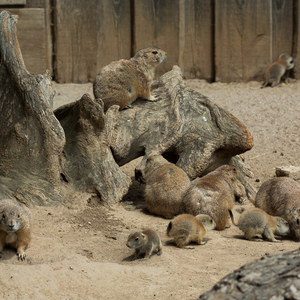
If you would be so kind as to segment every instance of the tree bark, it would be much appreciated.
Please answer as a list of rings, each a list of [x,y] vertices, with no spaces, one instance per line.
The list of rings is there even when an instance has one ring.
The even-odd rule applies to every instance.
[[[203,294],[199,298],[199,300],[234,299],[251,299],[255,300],[280,299],[300,299],[300,249],[293,251],[270,257],[264,257],[260,260],[248,264],[228,275],[220,281],[209,291]]]
[[[116,161],[119,165],[123,165],[135,158],[144,155],[143,159],[136,169],[136,178],[143,182],[145,163],[148,157],[153,154],[161,154],[186,172],[191,179],[204,175],[223,164],[234,163],[240,171],[240,179],[249,193],[248,197],[255,195],[255,190],[248,182],[247,177],[253,176],[247,165],[236,155],[249,150],[253,147],[253,140],[252,136],[245,126],[234,116],[214,103],[203,95],[189,88],[185,87],[179,66],[174,66],[172,70],[164,75],[152,85],[152,94],[156,96],[156,102],[138,100],[134,103],[133,108],[121,111],[115,110],[108,110],[107,115],[110,124],[109,133],[109,142]]]
[[[19,46],[16,33],[17,16],[11,16],[5,11],[1,11],[0,16],[0,104],[1,108],[0,119],[0,195],[5,196],[12,196],[25,203],[46,204],[52,204],[63,199],[63,195],[60,183],[60,177],[59,156],[63,148],[65,141],[64,131],[52,112],[53,96],[53,91],[51,87],[51,79],[48,73],[40,75],[30,75],[25,66]]]
[[[108,144],[107,133],[107,127],[106,117],[104,113],[102,100],[93,100],[88,94],[84,94],[81,99],[73,103],[68,104],[55,110],[55,114],[65,131],[66,137],[66,144],[61,159],[62,175],[65,181],[72,185],[72,189],[86,192],[97,193],[101,201],[106,204],[113,204],[119,202],[127,192],[131,181],[129,177],[122,172],[119,166],[115,162]]]
[[[143,165],[149,155],[153,153],[162,154],[174,162],[186,172],[191,179],[204,174],[227,162],[234,156],[251,149],[253,145],[253,138],[245,126],[234,116],[211,101],[206,97],[195,91],[184,86],[181,70],[178,66],[174,66],[172,70],[161,77],[152,87],[152,92],[157,98],[156,102],[139,100],[135,102],[134,108],[120,111],[113,128],[111,128],[111,135],[110,142],[117,164],[123,165],[133,159],[144,154]]]
[[[118,106],[111,106],[104,115],[102,100],[85,95],[79,100],[57,109],[54,114],[52,110],[53,94],[50,76],[46,73],[39,75],[29,74],[24,64],[16,35],[16,18],[3,11],[0,15],[0,81],[1,85],[0,100],[1,109],[0,114],[0,196],[12,196],[23,202],[38,204],[54,204],[63,200],[66,185],[73,190],[97,193],[103,203],[112,204],[120,201],[128,192],[131,179],[121,171],[121,166],[140,156],[144,156],[136,171],[137,178],[142,179],[146,160],[151,154],[161,154],[186,172],[190,179],[203,175],[223,164],[234,162],[241,171],[241,180],[246,187],[249,173],[237,155],[251,149],[253,145],[252,136],[244,125],[235,117],[215,104],[206,97],[195,91],[184,86],[180,69],[177,65],[152,85],[152,92],[156,97],[155,101],[139,99],[134,103],[132,108],[120,111]]]

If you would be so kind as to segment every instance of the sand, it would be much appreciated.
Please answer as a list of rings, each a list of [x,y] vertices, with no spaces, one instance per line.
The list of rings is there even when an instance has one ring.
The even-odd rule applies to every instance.
[[[27,251],[27,259],[23,262],[19,262],[14,251],[9,249],[5,250],[0,261],[0,299],[172,299],[196,299],[199,295],[208,290],[219,280],[244,264],[267,255],[272,255],[299,248],[299,243],[286,239],[279,243],[265,242],[253,242],[244,240],[239,229],[233,226],[223,231],[211,231],[207,233],[207,243],[203,245],[194,245],[194,249],[180,249],[168,243],[169,239],[165,233],[169,220],[153,216],[145,212],[142,198],[124,202],[109,209],[98,204],[97,198],[78,193],[70,195],[67,202],[56,207],[35,207],[31,209],[34,221],[33,239]],[[274,167],[291,165],[300,166],[300,82],[273,88],[260,89],[260,82],[237,83],[216,83],[210,84],[200,80],[186,80],[187,85],[207,96],[219,105],[232,113],[243,122],[254,136],[254,148],[243,155],[254,173],[251,183],[257,188],[267,179],[275,175]],[[153,256],[148,260],[130,260],[133,251],[125,246],[128,234],[144,227],[151,227],[160,234],[164,246],[162,256]],[[54,104],[55,108],[65,103],[79,99],[85,92],[92,93],[92,85],[59,84],[53,83],[56,94]],[[132,177],[138,159],[121,168]],[[238,219],[237,208],[234,213]],[[246,202],[245,207],[252,206]]]

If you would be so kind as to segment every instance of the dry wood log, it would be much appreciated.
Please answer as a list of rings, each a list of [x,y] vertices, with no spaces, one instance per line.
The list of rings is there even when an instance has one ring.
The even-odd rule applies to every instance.
[[[63,200],[61,177],[72,189],[88,192],[96,192],[104,203],[112,204],[121,200],[128,191],[131,180],[121,171],[120,166],[140,156],[145,155],[137,170],[137,174],[143,174],[144,163],[151,154],[160,154],[183,169],[191,179],[205,174],[223,164],[235,161],[244,177],[247,172],[237,155],[250,149],[253,145],[252,136],[244,125],[232,115],[215,104],[204,96],[184,86],[180,68],[176,66],[153,85],[152,92],[157,97],[156,101],[137,100],[131,109],[119,111],[117,106],[113,106],[104,114],[102,101],[85,95],[79,100],[62,107],[55,111],[55,117],[52,111],[53,94],[49,74],[31,75],[26,70],[16,36],[15,17],[10,15],[3,11],[0,16],[0,73],[1,89],[0,98],[1,102],[0,159],[0,193],[11,195],[24,202],[31,202],[37,204],[44,204],[57,202]]]
[[[19,46],[16,33],[17,16],[11,16],[5,11],[1,11],[0,17],[0,117],[0,194],[12,196],[26,203],[49,204],[62,200],[60,177],[59,156],[63,148],[65,141],[64,131],[52,112],[53,92],[49,74],[35,75],[29,74],[25,66]]]
[[[239,159],[231,160],[236,155],[251,149],[253,145],[252,136],[245,126],[234,116],[211,101],[206,97],[195,91],[184,86],[181,70],[178,66],[174,66],[172,70],[164,75],[152,85],[152,92],[157,98],[156,102],[137,100],[131,109],[119,111],[115,109],[107,111],[107,119],[110,124],[108,128],[110,145],[117,163],[123,165],[135,158],[144,155],[143,159],[136,169],[136,178],[143,181],[145,163],[148,157],[153,154],[161,154],[170,161],[174,163],[185,171],[191,179],[204,175],[223,164],[235,162],[240,166]],[[248,190],[255,194],[253,188],[249,185]],[[242,178],[242,182],[246,184],[247,180]],[[241,177],[246,177],[244,170]],[[244,169],[241,165],[239,169]]]
[[[118,203],[127,192],[131,181],[129,177],[122,172],[119,166],[115,162],[108,144],[106,130],[106,118],[104,113],[102,100],[93,100],[88,94],[84,94],[81,99],[73,103],[68,104],[55,110],[55,114],[65,131],[66,139],[66,143],[61,160],[62,174],[65,181],[71,183],[73,189],[86,192],[97,193],[101,201],[106,204]]]
[[[203,294],[199,298],[199,300],[238,299],[251,299],[255,300],[280,299],[300,299],[300,249],[293,251],[270,257],[263,257],[261,260],[257,260],[244,266],[225,277],[220,281],[209,291]]]

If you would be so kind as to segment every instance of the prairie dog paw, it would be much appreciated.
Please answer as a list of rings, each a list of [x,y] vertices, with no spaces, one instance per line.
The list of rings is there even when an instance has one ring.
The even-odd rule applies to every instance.
[[[17,254],[18,256],[18,260],[25,261],[26,255],[26,253],[25,252],[22,252]]]

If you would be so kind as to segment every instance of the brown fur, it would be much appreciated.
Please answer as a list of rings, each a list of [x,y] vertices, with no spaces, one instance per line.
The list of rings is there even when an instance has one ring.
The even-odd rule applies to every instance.
[[[278,60],[274,62],[266,69],[265,76],[265,81],[262,87],[270,86],[273,87],[279,84],[281,80],[288,70],[292,69],[294,66],[293,58],[289,55],[285,53],[284,53],[279,56]]]
[[[253,239],[258,233],[268,240],[274,242],[279,241],[275,239],[274,234],[284,236],[289,233],[289,226],[287,221],[280,217],[275,217],[268,214],[260,208],[249,208],[241,214],[237,225],[236,222],[235,224],[231,210],[230,212],[230,216],[234,225],[238,226],[239,229],[244,232],[245,238],[249,240]]]
[[[145,189],[145,199],[147,207],[150,213],[168,218],[172,218],[180,212],[183,197],[190,185],[190,180],[186,173],[180,168],[169,162],[160,155],[153,155],[147,159],[145,170],[145,180],[146,184]]]
[[[150,47],[139,50],[133,58],[129,59],[123,59],[111,62],[110,64],[102,68],[101,72],[96,76],[93,87],[95,98],[101,98],[104,103],[104,110],[106,111],[111,105],[119,105],[121,110],[128,106],[138,98],[150,99],[150,92],[151,84],[154,78],[154,72],[156,67],[166,59],[166,52],[156,47]]]
[[[31,239],[32,226],[31,221],[31,216],[29,211],[20,205],[17,201],[10,199],[4,199],[0,201],[0,251],[3,251],[4,246],[9,245],[17,249],[18,259],[24,261],[26,256],[25,251]]]
[[[154,230],[150,229],[146,229],[141,232],[137,232],[130,234],[126,243],[127,247],[135,249],[135,254],[134,258],[138,258],[139,256],[145,254],[144,258],[150,258],[153,252],[157,252],[157,256],[162,254],[162,244],[160,239],[158,235]]]
[[[239,189],[240,182],[238,180],[238,176],[236,168],[231,165],[224,165],[200,178],[194,180],[183,199],[183,205],[182,210],[187,213],[195,215],[202,213],[210,215],[215,221],[217,230],[221,230],[228,226],[229,216],[228,209],[233,209],[235,198],[235,190]]]
[[[179,247],[183,247],[187,245],[191,242],[195,242],[201,245],[205,244],[207,242],[202,242],[207,230],[214,229],[216,225],[214,221],[210,216],[202,214],[195,217],[195,216],[188,214],[182,214],[175,217],[169,224],[167,228],[167,235],[173,238],[178,248]]]
[[[300,184],[294,180],[288,177],[279,177],[270,179],[263,183],[257,193],[254,204],[255,206],[260,208],[267,212],[268,214],[281,217],[288,221],[291,230],[297,239],[300,239]]]

